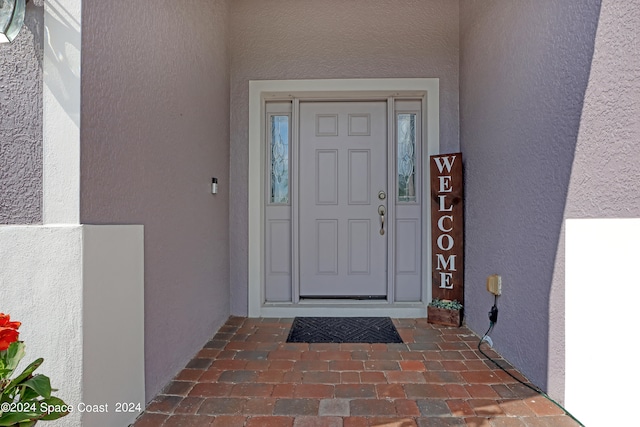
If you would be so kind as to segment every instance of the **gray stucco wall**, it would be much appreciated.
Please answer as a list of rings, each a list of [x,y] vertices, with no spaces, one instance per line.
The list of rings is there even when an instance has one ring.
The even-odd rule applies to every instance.
[[[13,43],[0,45],[0,224],[30,224],[42,222],[42,186],[42,81],[43,37],[43,0],[35,0],[28,3],[25,18],[25,23],[19,35]]]
[[[502,0],[462,0],[460,4],[461,52],[460,83],[461,146],[465,160],[466,226],[466,279],[467,323],[480,334],[488,327],[488,312],[494,298],[485,289],[486,276],[501,273],[503,280],[503,294],[498,300],[499,320],[492,334],[496,349],[533,381],[557,398],[562,398],[564,391],[564,255],[562,229],[565,216],[577,206],[585,206],[584,195],[568,196],[570,185],[599,194],[606,191],[606,185],[592,187],[590,171],[579,166],[585,156],[581,141],[590,108],[585,102],[600,6],[600,0],[550,0],[541,2]],[[593,140],[599,148],[587,148],[590,166],[604,159],[598,153],[607,143]],[[605,122],[600,115],[598,128]]]
[[[582,116],[566,202],[565,218],[640,218],[640,96],[640,3],[636,0],[602,0],[589,81],[584,99]],[[553,284],[553,299],[550,304],[552,311],[551,343],[557,345],[564,344],[564,322],[555,319],[565,319],[560,316],[565,303],[564,292],[565,250],[563,229],[560,241]],[[627,302],[628,297],[617,288],[616,283],[602,283],[600,295],[605,301],[613,296]],[[615,367],[613,372],[603,367],[601,376],[617,375],[624,378],[629,367],[623,364]],[[630,337],[635,336],[636,323],[619,324],[610,323],[611,327],[620,329]],[[625,352],[627,357],[632,358],[633,346],[624,344],[615,351]],[[551,369],[564,361],[564,350],[562,354],[551,359]],[[583,301],[567,300],[566,306],[582,305]],[[550,377],[553,386],[557,381],[552,370]],[[634,301],[626,306],[633,311]],[[599,308],[591,307],[594,312]],[[633,286],[634,282],[625,285]]]
[[[247,270],[248,222],[248,80],[255,80],[354,78],[383,78],[440,77],[440,141],[443,152],[456,152],[459,146],[458,117],[458,2],[447,0],[405,0],[401,1],[333,0],[265,2],[261,0],[236,0],[231,3],[231,136],[231,204],[230,208],[231,310],[233,314],[246,315],[248,284]]]
[[[87,224],[143,224],[145,236],[145,346],[147,399],[151,399],[202,347],[229,315],[228,201],[229,197],[229,94],[228,13],[226,0],[177,2],[165,0],[153,3],[118,1],[118,5],[100,0],[84,0],[83,5],[81,162],[81,222]],[[219,195],[211,195],[211,177],[219,177]]]
[[[640,3],[636,0],[603,0],[600,15],[589,82],[585,96],[582,118],[567,200],[566,218],[627,218],[640,216],[640,121]]]

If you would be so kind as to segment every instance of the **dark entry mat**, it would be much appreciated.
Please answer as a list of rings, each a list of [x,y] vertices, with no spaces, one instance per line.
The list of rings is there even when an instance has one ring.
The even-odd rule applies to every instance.
[[[403,342],[390,318],[386,317],[295,317],[286,342],[299,343],[399,343]]]

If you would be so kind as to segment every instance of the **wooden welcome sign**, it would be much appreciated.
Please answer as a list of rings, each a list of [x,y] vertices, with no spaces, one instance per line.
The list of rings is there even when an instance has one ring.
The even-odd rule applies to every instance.
[[[430,156],[431,210],[432,256],[432,298],[454,300],[464,303],[463,226],[463,177],[462,152],[451,154]]]

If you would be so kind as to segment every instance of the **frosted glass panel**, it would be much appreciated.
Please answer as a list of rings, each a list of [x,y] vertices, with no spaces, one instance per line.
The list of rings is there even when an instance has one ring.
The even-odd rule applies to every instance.
[[[416,114],[397,114],[397,133],[398,152],[397,157],[398,163],[397,167],[398,179],[398,201],[403,202],[412,202],[416,201],[415,179],[415,168],[416,128]]]
[[[25,0],[10,1],[4,0],[0,0],[0,43],[12,42],[19,32],[24,23],[25,11]]]
[[[271,161],[270,170],[271,168],[270,203],[280,203],[284,204],[289,203],[289,116],[285,115],[273,115],[271,118],[271,139],[270,143]]]

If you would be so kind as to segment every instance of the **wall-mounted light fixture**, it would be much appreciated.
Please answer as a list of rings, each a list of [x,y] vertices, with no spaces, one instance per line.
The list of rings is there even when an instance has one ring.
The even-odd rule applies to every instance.
[[[26,2],[25,0],[0,0],[0,43],[12,42],[18,34],[24,22]]]

